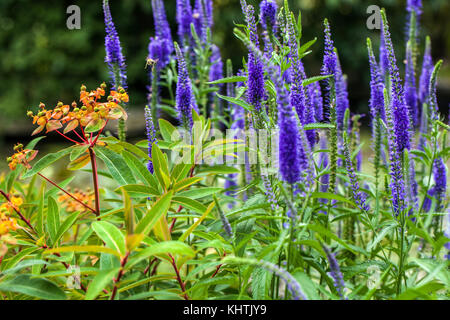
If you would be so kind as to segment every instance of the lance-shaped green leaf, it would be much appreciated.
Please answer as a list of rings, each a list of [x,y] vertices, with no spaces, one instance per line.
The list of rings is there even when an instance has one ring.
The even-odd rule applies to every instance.
[[[117,227],[110,223],[105,221],[97,221],[91,224],[93,229],[100,238],[105,242],[106,246],[116,251],[120,252],[123,257],[126,253],[126,248],[125,237]]]
[[[163,215],[167,214],[168,210],[169,210],[173,194],[173,190],[164,195],[154,203],[152,207],[136,226],[135,233],[139,234],[141,233],[147,235],[152,229],[156,223]]]
[[[60,227],[60,220],[59,209],[57,204],[53,197],[49,196],[48,199],[47,221],[47,230],[50,236],[50,238],[54,246],[56,244],[57,234]]]
[[[99,158],[104,162],[112,176],[120,185],[132,184],[137,183],[132,172],[124,160],[119,154],[115,152],[110,149],[103,147],[96,147],[95,151]]]
[[[118,272],[119,268],[112,268],[114,269],[102,270],[95,276],[95,277],[89,285],[87,291],[85,298],[85,300],[94,300],[102,291],[112,280],[114,276]]]
[[[12,292],[19,293],[34,297],[41,299],[50,300],[66,300],[66,294],[52,282],[46,279],[38,278],[31,278],[30,275],[20,275],[10,280],[4,281],[0,283],[0,291],[7,292]]]
[[[67,232],[69,229],[75,222],[80,214],[80,212],[75,212],[65,219],[64,221],[59,228],[57,232],[55,242],[57,242],[61,239],[65,232]]]
[[[72,152],[73,148],[74,147],[70,147],[59,151],[55,153],[50,153],[43,157],[33,165],[31,169],[26,172],[22,177],[23,179],[28,178],[41,171],[66,155]]]

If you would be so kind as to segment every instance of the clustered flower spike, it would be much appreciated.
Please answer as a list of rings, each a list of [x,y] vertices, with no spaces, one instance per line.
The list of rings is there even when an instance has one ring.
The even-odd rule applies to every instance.
[[[382,11],[384,38],[385,39],[389,62],[389,73],[391,84],[391,106],[393,116],[395,135],[395,139],[398,150],[398,152],[402,153],[404,149],[410,149],[410,121],[407,107],[405,102],[403,88],[398,68],[396,64],[396,60],[393,46],[385,13],[386,12]]]
[[[153,143],[157,143],[156,135],[156,131],[154,125],[154,123],[152,117],[152,113],[149,107],[147,105],[145,108],[145,114],[146,132],[148,143],[148,154],[151,159],[152,149],[152,147]],[[149,160],[147,166],[148,170],[153,174],[154,171],[153,166],[152,160]]]
[[[344,118],[346,110],[349,109],[349,104],[347,88],[347,84],[343,74],[340,62],[338,58],[337,59],[335,77],[336,99],[336,112],[337,126],[338,130],[342,130],[348,123],[344,125]]]
[[[408,13],[407,22],[407,30],[410,30],[411,26],[410,25],[412,12],[414,12],[416,17],[416,25],[414,26],[416,30],[416,32],[418,31],[419,21],[420,17],[422,13],[422,0],[407,0],[407,7],[406,9]],[[417,36],[417,35],[418,34],[414,35]]]
[[[196,32],[200,39],[201,39],[206,42],[207,32],[207,28],[210,27],[209,25],[207,16],[205,10],[205,5],[204,0],[196,0],[193,12],[193,21],[195,29]]]
[[[368,40],[368,46],[370,69],[371,76],[370,87],[371,92],[370,95],[370,109],[372,120],[373,122],[377,117],[378,114],[383,121],[386,120],[384,108],[384,98],[383,94],[384,86],[384,82],[380,73],[380,70],[375,57],[372,49],[370,40]]]
[[[423,59],[422,70],[419,83],[419,99],[421,104],[426,103],[428,98],[429,94],[429,85],[434,66],[433,63],[431,53],[431,42],[429,37],[427,37],[425,51]]]
[[[109,70],[111,75],[113,88],[119,87],[120,86],[127,89],[127,82],[126,69],[125,58],[122,53],[122,49],[120,43],[119,37],[114,24],[111,14],[108,0],[103,0],[103,7],[106,33],[105,42],[106,56],[105,61],[108,65]]]
[[[361,192],[358,181],[354,169],[353,164],[351,160],[349,149],[347,143],[344,143],[344,151],[345,163],[348,176],[350,180],[350,185],[352,192],[353,198],[359,209],[363,211],[368,212],[370,209],[366,202],[366,195]]]
[[[434,190],[435,194],[437,198],[443,200],[446,194],[447,186],[447,173],[445,164],[441,156],[440,158],[435,159],[433,166],[433,175],[435,183]]]
[[[323,102],[323,106],[324,112],[328,112],[330,106],[331,100],[331,81],[336,81],[337,81],[336,76],[337,60],[337,56],[334,50],[334,46],[333,42],[331,38],[331,33],[329,24],[327,18],[324,21],[325,31],[324,29],[325,41],[323,63],[321,71],[321,76],[331,75],[335,77],[334,80],[330,78],[321,81],[322,85]]]
[[[322,246],[326,254],[328,262],[329,262],[330,268],[331,277],[332,277],[334,281],[334,285],[338,293],[341,298],[344,298],[344,293],[345,285],[342,273],[340,270],[340,268],[335,256],[327,246],[323,245]]]
[[[263,0],[260,4],[260,17],[261,23],[264,29],[264,30],[268,30],[271,32],[276,33],[276,29],[277,11],[278,7],[276,2],[271,0]]]
[[[253,105],[256,111],[259,112],[261,111],[262,100],[265,98],[264,79],[264,69],[261,60],[256,57],[253,52],[249,52],[248,57],[248,62],[247,99],[250,104]],[[246,11],[246,19],[250,34],[250,40],[258,49],[259,44],[256,21],[255,20],[254,11],[253,7],[249,5]]]
[[[321,122],[323,119],[323,102],[320,85],[319,82],[315,82],[308,85],[307,89],[309,100],[311,104],[314,109],[314,113],[316,122]]]
[[[299,283],[289,272],[282,268],[274,264],[264,260],[259,261],[259,265],[263,268],[274,273],[276,275],[282,280],[284,281],[288,289],[292,296],[292,300],[307,300],[307,298],[303,292]]]
[[[406,63],[405,82],[404,87],[405,97],[405,101],[408,109],[411,122],[415,127],[419,124],[418,111],[418,106],[416,86],[415,73],[413,59],[413,55],[411,47],[408,42],[407,50]]]
[[[384,81],[384,78],[385,80],[389,72],[389,61],[387,49],[386,45],[384,29],[384,25],[382,24],[381,23],[380,43],[379,53],[380,57],[380,71]]]
[[[384,91],[386,120],[388,138],[389,155],[390,169],[390,175],[391,179],[390,183],[390,187],[392,195],[392,202],[395,215],[397,216],[403,211],[405,207],[404,200],[406,196],[405,185],[400,154],[397,146],[395,132],[395,127],[392,112],[390,106],[388,105],[389,100],[386,88]]]
[[[167,42],[168,50],[171,54],[174,49],[170,26],[167,20],[164,4],[164,0],[152,0],[152,5],[154,21],[155,31],[155,36],[160,39],[165,39]]]
[[[176,107],[179,113],[179,119],[183,125],[185,129],[192,128],[193,123],[192,114],[192,109],[196,108],[195,98],[192,89],[192,85],[189,76],[185,60],[179,46],[175,43],[175,49],[178,62],[178,80],[176,90]]]
[[[212,81],[218,80],[222,78],[223,78],[223,64],[219,47],[216,45],[212,45],[212,53],[210,58],[211,64],[211,66],[209,76],[209,80]]]
[[[191,5],[189,0],[177,0],[177,5],[176,18],[178,25],[178,36],[181,43],[183,43],[187,40],[191,38],[191,28],[190,26],[193,22],[193,18]]]
[[[155,65],[158,71],[162,69],[168,65],[170,61],[170,56],[172,52],[169,45],[168,40],[157,36],[150,38],[150,42],[148,48],[149,55],[148,56],[152,61]]]

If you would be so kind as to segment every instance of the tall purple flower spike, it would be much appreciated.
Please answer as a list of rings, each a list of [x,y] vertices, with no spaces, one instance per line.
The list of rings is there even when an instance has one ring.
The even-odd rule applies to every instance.
[[[174,49],[170,26],[167,19],[165,11],[164,2],[163,0],[152,0],[152,5],[154,22],[155,30],[155,36],[159,38],[159,39],[163,39],[167,41],[169,48],[170,53],[172,53]]]
[[[337,260],[336,260],[335,256],[327,246],[323,245],[322,245],[328,260],[330,268],[330,273],[332,278],[334,282],[334,286],[336,290],[341,298],[344,298],[344,292],[345,286],[344,279]]]
[[[178,78],[176,90],[176,107],[179,113],[179,118],[185,129],[191,129],[193,124],[192,113],[192,109],[195,109],[196,104],[191,82],[184,57],[178,45],[179,44],[175,44],[175,49],[178,62]]]
[[[337,58],[335,78],[336,94],[336,112],[337,126],[338,130],[343,130],[345,126],[349,127],[349,124],[344,124],[344,118],[346,110],[349,109],[349,104],[347,88],[347,83],[344,77],[339,59]]]
[[[181,43],[184,43],[186,40],[190,40],[191,36],[191,28],[190,26],[193,21],[193,17],[191,5],[189,0],[177,0],[177,5],[176,18],[178,25],[178,36]]]
[[[145,115],[146,131],[148,143],[148,154],[150,158],[152,157],[151,152],[152,154],[152,147],[153,143],[157,142],[156,135],[156,131],[154,127],[153,121],[150,108],[147,105],[145,108]],[[149,171],[153,174],[154,171],[153,166],[152,160],[149,160],[147,166]]]
[[[331,38],[331,33],[329,24],[327,19],[325,19],[324,22],[325,31],[324,29],[325,41],[323,63],[321,70],[321,75],[325,76],[328,75],[332,75],[334,78],[333,82],[337,82],[336,76],[337,60],[337,56],[334,50],[334,46],[333,42]],[[330,79],[326,79],[321,81],[322,90],[323,98],[323,104],[324,118],[328,118],[330,105],[331,101],[331,94]]]
[[[431,53],[431,42],[429,37],[427,37],[426,42],[425,52],[424,54],[421,74],[419,84],[419,100],[421,104],[426,103],[428,98],[429,94],[429,87],[430,81],[432,74],[434,65],[433,64]]]
[[[150,37],[150,42],[148,48],[149,54],[149,58],[155,61],[155,65],[158,70],[160,70],[167,66],[170,60],[171,51],[170,46],[167,39],[157,37]]]
[[[308,85],[307,88],[308,95],[310,102],[314,109],[314,113],[316,122],[321,122],[323,119],[323,101],[320,87],[319,82],[315,82],[313,83]]]
[[[370,40],[368,38],[368,49],[370,69],[371,76],[370,87],[371,92],[370,95],[370,109],[372,121],[374,121],[378,113],[383,121],[386,121],[384,106],[384,98],[383,94],[384,86],[384,82],[381,75],[379,66],[374,55],[371,44]]]
[[[260,112],[261,110],[262,101],[265,97],[264,80],[264,69],[261,60],[256,57],[253,52],[249,52],[248,57],[248,63],[247,98],[248,102],[254,106],[256,112]],[[255,20],[254,11],[253,7],[249,5],[245,8],[246,19],[250,34],[250,40],[258,49],[259,45],[259,42],[256,21]]]
[[[126,69],[125,58],[122,53],[122,49],[120,43],[119,37],[114,24],[111,14],[108,0],[104,0],[103,5],[104,17],[106,34],[105,41],[106,56],[105,61],[107,63],[111,77],[113,89],[117,89],[116,86],[122,86],[126,91],[127,87],[127,82]]]
[[[391,105],[390,105],[393,115],[396,145],[400,154],[402,153],[404,149],[410,149],[410,130],[411,128],[409,116],[405,101],[402,83],[397,65],[393,46],[385,13],[386,12],[382,11],[384,36],[389,60],[389,73],[391,84]]]
[[[444,161],[443,161],[442,157],[438,157],[440,158],[435,159],[433,166],[433,176],[435,181],[435,185],[434,189],[436,197],[441,199],[442,200],[443,200],[446,194],[447,186],[447,173]]]
[[[405,101],[408,109],[411,122],[415,127],[419,124],[418,109],[418,105],[416,85],[415,74],[413,59],[412,48],[408,43],[407,50],[406,63],[405,82],[404,87],[405,97]]]
[[[277,16],[276,18],[278,6],[277,8],[277,2],[270,0],[263,0],[260,4],[260,16],[261,24],[265,30],[271,29],[273,31],[272,32],[276,33],[276,22]]]
[[[389,64],[388,51],[387,51],[385,38],[384,31],[384,26],[382,23],[381,27],[380,40],[380,54],[379,52],[380,60],[380,72],[383,78],[383,80],[385,80],[389,72]]]
[[[290,57],[292,68],[291,67],[292,78],[290,100],[291,106],[295,108],[301,124],[303,125],[315,122],[314,115],[314,107],[310,104],[310,100],[306,95],[302,82],[306,77],[303,65],[298,55],[298,48],[295,30],[291,19],[289,17],[286,22],[288,35],[289,35],[288,44],[290,48]],[[311,148],[315,142],[315,130],[308,130],[306,133]]]

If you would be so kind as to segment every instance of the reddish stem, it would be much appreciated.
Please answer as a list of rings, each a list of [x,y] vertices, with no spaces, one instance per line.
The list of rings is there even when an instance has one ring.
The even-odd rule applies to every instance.
[[[182,280],[177,266],[175,260],[171,254],[169,254],[169,258],[170,257],[172,261],[171,263],[176,273],[177,280],[179,284],[181,290],[184,294],[183,295],[183,296],[185,300],[189,300],[189,298],[185,292],[185,284]]]
[[[87,143],[88,143],[87,139],[84,137],[82,137],[74,128],[73,132],[82,140]]]
[[[56,132],[68,140],[77,144],[81,144],[81,143],[77,141],[70,138],[64,134],[57,130],[55,130]]]
[[[31,224],[22,214],[18,209],[16,209],[14,205],[12,207],[14,210],[18,215],[22,221],[26,223],[29,228],[35,233],[37,233],[36,231]],[[9,196],[2,190],[0,190],[0,194],[2,194],[5,199],[10,203],[12,203]]]
[[[54,182],[40,173],[38,173],[38,175],[54,186],[56,187],[63,192],[82,205],[89,210],[95,213],[97,212],[92,208],[78,199],[74,196],[59,186]]]
[[[121,261],[121,266],[119,272],[117,276],[114,280],[114,287],[111,296],[110,300],[114,300],[115,297],[118,289],[117,284],[120,280],[122,277],[124,273],[124,268],[127,262],[130,252],[127,252],[127,253],[123,259]]]
[[[99,190],[98,179],[97,166],[95,153],[91,145],[88,150],[90,155],[92,170],[94,187],[95,203],[95,213],[97,217],[100,215],[99,196]]]

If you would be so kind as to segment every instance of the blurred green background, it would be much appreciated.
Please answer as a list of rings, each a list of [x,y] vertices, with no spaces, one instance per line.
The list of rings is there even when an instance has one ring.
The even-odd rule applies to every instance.
[[[39,1],[13,0],[0,0],[0,7],[0,156],[10,153],[11,144],[20,141],[27,142],[33,126],[25,114],[27,110],[35,110],[41,101],[51,106],[60,100],[69,103],[78,97],[80,84],[93,88],[104,81],[108,82],[108,74],[105,62],[103,11],[101,0],[70,1],[54,0]],[[334,40],[339,52],[344,72],[348,75],[348,86],[352,112],[368,113],[369,71],[365,41],[368,36],[378,45],[379,30],[367,30],[366,21],[369,15],[365,11],[370,4],[386,8],[400,69],[403,70],[406,11],[406,0],[290,0],[290,5],[294,12],[302,9],[303,31],[303,42],[317,37],[319,41],[312,47],[313,53],[303,59],[309,76],[318,75],[322,59],[323,39],[322,21],[326,17],[330,20]],[[126,56],[130,99],[130,114],[140,115],[146,102],[148,78],[145,62],[149,37],[153,35],[153,21],[150,0],[110,0],[111,11]],[[438,98],[442,113],[447,114],[450,97],[450,70],[449,66],[450,38],[450,1],[446,0],[424,1],[424,11],[421,21],[421,46],[427,33],[432,36],[433,60],[444,59],[444,66],[439,79]],[[214,0],[214,19],[213,40],[220,48],[224,59],[230,58],[236,67],[240,65],[247,52],[241,43],[231,34],[234,23],[243,23],[239,0]],[[69,30],[66,26],[66,7],[76,3],[81,9],[81,30]],[[176,0],[166,0],[165,4],[175,40],[176,33],[175,18]],[[129,133],[137,138],[144,137],[142,123],[128,121]],[[259,0],[247,0],[258,8]],[[49,135],[57,142],[55,135]]]

